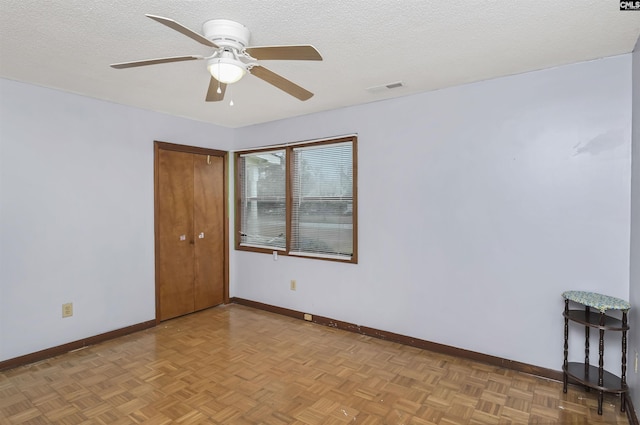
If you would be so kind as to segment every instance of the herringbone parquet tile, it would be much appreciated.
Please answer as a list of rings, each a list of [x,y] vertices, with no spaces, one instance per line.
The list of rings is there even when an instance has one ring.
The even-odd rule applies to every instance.
[[[238,424],[299,425],[352,424],[458,425],[463,424],[628,424],[625,414],[619,412],[619,400],[611,396],[605,398],[604,415],[598,417],[596,395],[574,386],[564,395],[561,383],[330,328],[236,305],[227,305],[166,322],[157,327],[34,364],[0,373],[0,424]]]

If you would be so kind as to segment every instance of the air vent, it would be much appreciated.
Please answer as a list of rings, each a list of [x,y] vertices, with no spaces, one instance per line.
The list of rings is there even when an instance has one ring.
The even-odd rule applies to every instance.
[[[399,88],[404,87],[404,85],[402,81],[398,81],[396,82],[388,83],[383,85],[370,87],[366,89],[368,91],[372,93],[375,93],[387,90],[395,89]]]

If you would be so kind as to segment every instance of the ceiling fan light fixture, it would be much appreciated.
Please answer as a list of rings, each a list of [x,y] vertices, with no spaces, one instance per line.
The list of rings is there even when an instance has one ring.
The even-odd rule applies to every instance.
[[[151,65],[194,60],[205,60],[208,71],[211,75],[205,101],[210,102],[217,102],[223,100],[225,91],[228,85],[236,82],[243,78],[245,74],[249,73],[278,89],[302,101],[306,101],[312,97],[312,93],[280,75],[258,64],[258,60],[323,60],[320,54],[312,45],[287,45],[247,47],[250,39],[250,31],[243,25],[233,21],[221,19],[217,19],[206,21],[203,26],[203,35],[188,28],[172,19],[148,14],[146,16],[210,48],[216,49],[211,56],[192,55],[168,57],[111,64],[114,69],[132,68]]]
[[[224,57],[219,57],[217,58],[210,59],[207,68],[212,76],[221,83],[226,84],[231,84],[240,80],[246,73],[246,68],[242,62],[234,58]]]

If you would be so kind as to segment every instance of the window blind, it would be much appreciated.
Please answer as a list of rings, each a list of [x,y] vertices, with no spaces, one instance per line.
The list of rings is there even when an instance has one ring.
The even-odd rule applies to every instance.
[[[352,142],[347,142],[296,147],[292,149],[292,171],[291,240],[290,255],[311,255],[327,258],[350,259],[353,254],[353,152]]]
[[[241,220],[239,232],[240,240],[240,245],[279,250],[286,250],[286,151],[282,149],[241,155],[238,165],[239,186],[241,193]]]

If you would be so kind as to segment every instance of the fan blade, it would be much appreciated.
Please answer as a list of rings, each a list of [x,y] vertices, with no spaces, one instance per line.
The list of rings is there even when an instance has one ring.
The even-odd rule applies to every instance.
[[[210,47],[219,48],[218,46],[200,34],[195,32],[190,29],[171,19],[149,14],[144,15],[158,22],[187,36],[200,43]]]
[[[250,73],[272,85],[301,100],[305,101],[312,97],[314,93],[312,93],[268,69],[262,66],[254,66],[250,71]]]
[[[248,54],[258,60],[323,60],[320,54],[312,45],[286,45],[284,46],[269,46],[251,47],[244,49]]]
[[[221,101],[224,97],[226,88],[226,84],[218,82],[214,77],[211,77],[209,86],[206,97],[206,101],[209,102]],[[220,87],[221,93],[216,92]]]
[[[204,59],[204,57],[191,55],[192,56],[186,56],[172,57],[153,59],[136,61],[111,64],[110,66],[117,69],[121,69],[135,67],[151,65],[166,63],[175,62],[194,60]]]

